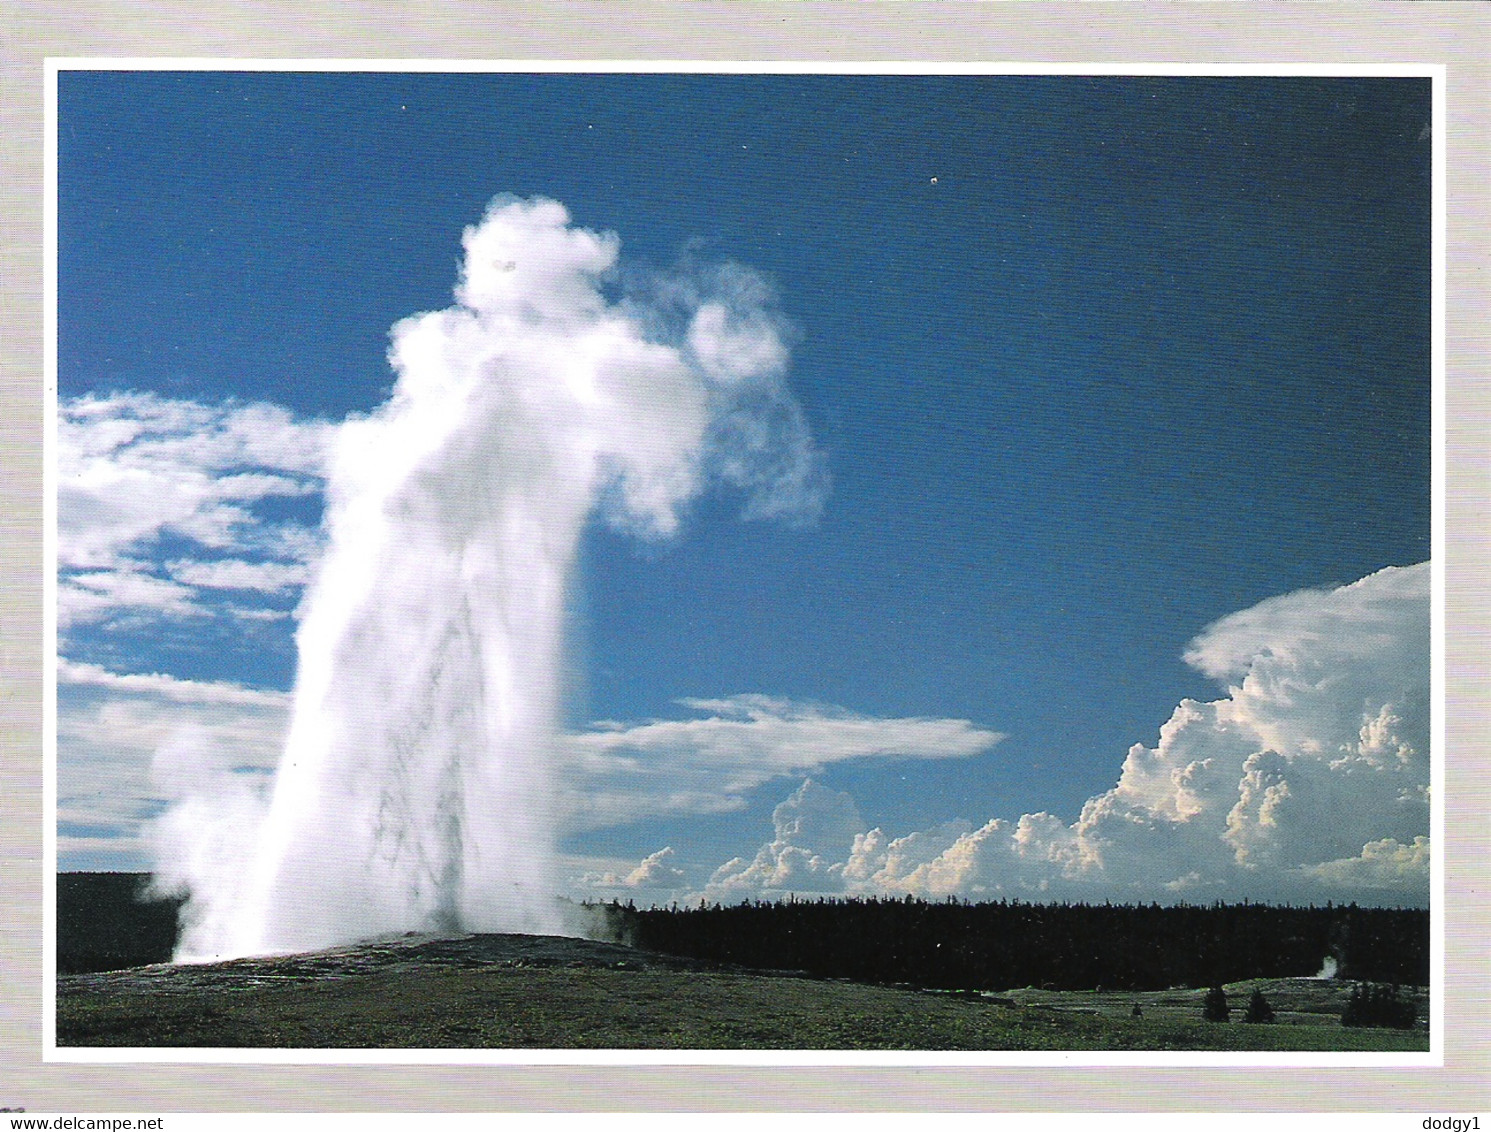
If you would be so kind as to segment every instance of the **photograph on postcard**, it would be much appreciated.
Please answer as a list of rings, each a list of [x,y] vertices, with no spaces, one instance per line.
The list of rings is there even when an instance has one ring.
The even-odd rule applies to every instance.
[[[509,1061],[619,1051],[1002,1057],[1036,1052],[1429,1057],[1434,996],[1435,792],[1433,378],[1434,84],[1428,69],[1234,73],[825,69],[137,68],[80,64],[55,71],[56,394],[50,456],[55,644],[50,791],[52,1052],[482,1050]]]

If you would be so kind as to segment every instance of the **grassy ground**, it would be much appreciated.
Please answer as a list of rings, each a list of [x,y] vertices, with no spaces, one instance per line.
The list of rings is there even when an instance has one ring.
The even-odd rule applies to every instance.
[[[1135,993],[1013,991],[996,999],[770,975],[718,972],[509,966],[378,971],[314,980],[264,980],[227,989],[172,989],[169,982],[111,990],[102,984],[58,996],[58,1045],[243,1047],[984,1050],[1427,1050],[1427,1032],[1342,1028],[1338,1020],[1348,987],[1302,980],[1259,981],[1279,1017],[1274,1025],[1248,1025],[1239,1021],[1253,983],[1229,985],[1234,1021],[1220,1025],[1201,1020],[1202,990]],[[1137,1001],[1144,1016],[1130,1016]]]

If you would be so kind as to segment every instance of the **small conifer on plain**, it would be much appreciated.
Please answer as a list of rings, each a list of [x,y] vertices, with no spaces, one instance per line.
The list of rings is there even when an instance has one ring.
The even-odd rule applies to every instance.
[[[1254,987],[1243,1020],[1248,1023],[1260,1023],[1264,1024],[1274,1022],[1275,1016],[1273,1009],[1259,989]]]
[[[1203,1010],[1203,1016],[1207,1021],[1220,1022],[1228,1022],[1230,1011],[1225,992],[1221,986],[1213,986],[1208,992],[1204,1001]]]

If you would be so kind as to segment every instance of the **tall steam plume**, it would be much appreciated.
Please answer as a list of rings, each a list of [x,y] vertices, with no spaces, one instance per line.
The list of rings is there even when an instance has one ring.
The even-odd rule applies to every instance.
[[[763,284],[741,268],[665,282],[652,305],[607,301],[600,288],[619,255],[617,237],[571,227],[565,207],[553,201],[500,198],[464,237],[465,261],[452,308],[406,319],[393,329],[390,357],[398,379],[386,404],[341,426],[327,473],[327,551],[303,604],[293,718],[268,808],[240,865],[227,874],[181,878],[192,895],[180,958],[310,949],[389,932],[450,929],[564,932],[552,876],[551,766],[554,762],[565,599],[583,527],[598,507],[613,524],[648,538],[673,534],[683,506],[714,476],[747,491],[746,517],[810,518],[821,504],[826,481],[797,406],[782,383],[786,351]]]

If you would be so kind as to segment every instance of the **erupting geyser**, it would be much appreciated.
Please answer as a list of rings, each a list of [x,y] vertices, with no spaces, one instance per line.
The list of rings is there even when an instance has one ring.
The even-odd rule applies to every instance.
[[[466,257],[453,308],[412,317],[394,327],[390,356],[398,381],[385,405],[342,426],[327,471],[327,550],[303,605],[293,717],[271,800],[235,877],[184,877],[192,899],[181,958],[311,949],[390,932],[456,929],[564,932],[553,881],[552,789],[566,592],[582,531],[593,509],[644,537],[672,534],[683,505],[714,475],[748,491],[747,516],[803,516],[821,504],[824,474],[781,376],[787,356],[763,284],[734,266],[660,286],[669,309],[607,300],[599,286],[619,254],[617,238],[571,227],[560,203],[499,198],[464,239]]]

